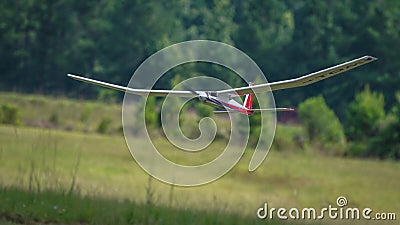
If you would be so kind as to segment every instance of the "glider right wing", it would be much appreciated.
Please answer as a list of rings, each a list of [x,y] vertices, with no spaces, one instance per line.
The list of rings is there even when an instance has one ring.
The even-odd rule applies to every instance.
[[[222,94],[243,95],[251,93],[256,93],[260,92],[273,91],[292,88],[296,87],[305,86],[322,80],[336,75],[355,68],[370,62],[377,60],[377,58],[370,56],[364,56],[357,59],[322,70],[306,75],[297,78],[275,82],[251,86],[249,86],[218,91],[217,94]]]

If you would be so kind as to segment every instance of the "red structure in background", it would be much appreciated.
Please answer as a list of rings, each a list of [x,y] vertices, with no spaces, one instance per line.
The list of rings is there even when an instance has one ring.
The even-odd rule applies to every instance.
[[[287,124],[297,124],[299,123],[299,119],[298,116],[297,111],[283,111],[278,113],[277,121],[278,123]]]

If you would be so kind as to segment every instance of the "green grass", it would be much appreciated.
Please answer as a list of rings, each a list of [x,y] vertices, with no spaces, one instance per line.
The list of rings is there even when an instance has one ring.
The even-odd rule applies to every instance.
[[[210,211],[194,210],[187,208],[183,208],[177,209],[162,205],[144,204],[140,204],[130,201],[120,201],[111,199],[107,199],[88,197],[83,197],[75,195],[66,195],[54,192],[48,191],[33,194],[17,189],[3,189],[0,193],[0,197],[2,201],[0,205],[1,212],[10,212],[0,214],[0,222],[4,221],[13,224],[58,224],[62,223],[77,224],[117,224],[121,225],[126,224],[251,224],[257,224],[256,218],[245,217],[230,213],[222,214],[217,211]]]
[[[174,187],[150,178],[134,161],[119,130],[121,126],[121,104],[108,104],[92,101],[79,101],[71,99],[9,93],[0,93],[1,104],[10,104],[18,107],[24,127],[0,126],[0,224],[150,224],[268,224],[269,220],[256,220],[256,210],[266,202],[272,207],[298,208],[309,207],[322,208],[330,204],[334,206],[337,196],[346,196],[350,207],[368,207],[380,212],[392,212],[400,209],[400,169],[400,162],[365,159],[351,159],[327,156],[320,153],[304,139],[304,129],[300,126],[290,126],[278,125],[272,149],[262,166],[252,173],[247,171],[252,151],[247,151],[236,167],[220,179],[207,185],[189,188]],[[210,161],[221,153],[221,146],[225,146],[223,138],[213,143],[207,150],[197,153],[177,152],[172,145],[156,135],[154,142],[164,156],[178,163],[193,165]],[[106,118],[111,118],[113,136],[96,134],[97,126]],[[190,131],[197,128],[196,118],[194,114],[188,114],[186,128]],[[140,146],[144,141],[139,138],[135,141]],[[336,221],[326,220],[323,224],[329,224]],[[364,224],[363,220],[350,222]],[[287,221],[298,223],[310,221]],[[274,220],[276,224],[283,221]],[[228,121],[219,120],[222,124]]]
[[[265,201],[272,207],[310,207],[321,208],[330,204],[334,205],[337,197],[343,195],[349,200],[349,207],[368,207],[381,212],[392,212],[399,209],[400,163],[391,161],[348,159],[324,156],[310,149],[306,150],[278,151],[274,147],[260,168],[251,174],[246,170],[252,153],[247,152],[236,167],[222,178],[210,184],[191,188],[173,187],[150,178],[134,161],[127,148],[123,137],[29,128],[18,128],[16,134],[13,127],[0,126],[0,150],[1,214],[16,217],[22,216],[23,220],[32,221],[38,220],[59,223],[99,223],[104,220],[104,224],[180,224],[184,223],[207,224],[221,224],[223,219],[227,225],[239,220],[238,224],[259,223],[264,224],[269,221],[256,221],[256,211]],[[57,215],[58,211],[51,208],[59,202],[66,202],[65,208],[71,213],[64,217]],[[169,145],[161,139],[157,143],[162,147]],[[24,203],[27,209],[23,208]]]
[[[0,104],[9,104],[18,107],[21,119],[24,126],[48,128],[55,128],[65,130],[70,130],[88,132],[96,132],[97,129],[102,120],[106,120],[110,119],[112,125],[108,132],[113,133],[119,132],[121,128],[121,104],[113,103],[104,104],[104,103],[96,101],[80,100],[75,100],[66,98],[45,96],[41,95],[29,95],[14,93],[8,93],[0,92]]]

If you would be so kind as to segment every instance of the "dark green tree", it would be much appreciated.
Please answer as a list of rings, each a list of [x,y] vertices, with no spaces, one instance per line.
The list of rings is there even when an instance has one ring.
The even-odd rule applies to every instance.
[[[268,1],[259,1],[252,0],[248,1],[236,1],[236,13],[235,20],[238,25],[238,30],[235,34],[234,39],[236,46],[250,55],[263,70],[266,74],[274,74],[279,75],[278,71],[283,68],[277,68],[277,63],[281,63],[281,57],[277,57],[278,55],[285,45],[292,41],[293,32],[295,27],[293,15],[284,2],[276,0]]]

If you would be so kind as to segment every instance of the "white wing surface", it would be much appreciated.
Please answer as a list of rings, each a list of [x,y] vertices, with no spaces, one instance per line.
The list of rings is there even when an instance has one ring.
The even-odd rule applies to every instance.
[[[357,59],[322,70],[306,75],[297,78],[275,82],[270,83],[231,89],[224,90],[216,92],[219,94],[235,94],[242,95],[252,93],[264,92],[268,91],[272,91],[297,87],[305,86],[322,80],[336,75],[365,64],[374,61],[378,59],[371,56],[364,56]]]
[[[173,95],[175,95],[181,97],[196,97],[197,95],[190,91],[167,90],[159,90],[139,89],[135,89],[118,85],[112,84],[83,77],[71,74],[68,74],[67,76],[77,80],[97,85],[113,89],[120,91],[138,95],[162,96]]]

